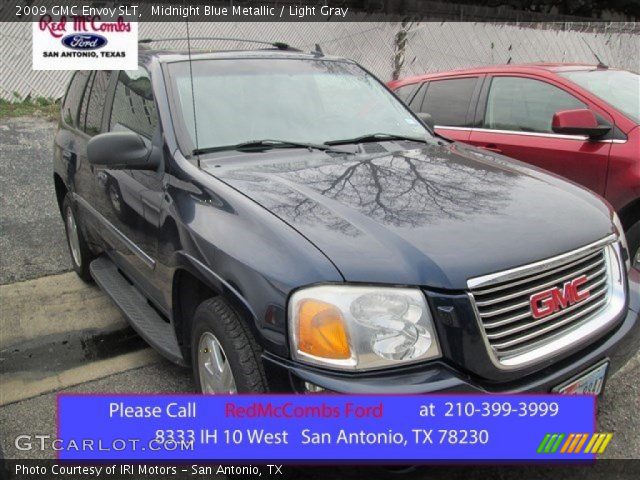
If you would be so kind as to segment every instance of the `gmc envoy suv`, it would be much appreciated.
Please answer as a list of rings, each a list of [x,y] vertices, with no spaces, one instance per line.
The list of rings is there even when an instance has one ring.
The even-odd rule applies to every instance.
[[[377,79],[354,62],[275,44],[263,49],[207,53],[141,49],[137,71],[76,71],[65,95],[54,151],[54,182],[75,272],[84,280],[93,280],[110,296],[140,335],[171,361],[192,367],[198,389],[205,393],[263,392],[426,393],[435,391],[600,393],[606,377],[636,351],[639,335],[640,271],[631,266],[622,226],[608,203],[580,186],[498,154],[440,138]]]

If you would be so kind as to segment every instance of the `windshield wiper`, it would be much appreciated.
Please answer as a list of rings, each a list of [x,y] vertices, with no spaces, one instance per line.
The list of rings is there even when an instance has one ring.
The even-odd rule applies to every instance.
[[[240,151],[253,149],[258,150],[289,148],[305,148],[310,150],[331,151],[341,153],[353,153],[347,151],[339,150],[331,148],[328,144],[319,144],[280,140],[262,139],[264,140],[253,140],[231,145],[220,146],[195,149],[191,154],[197,155],[223,151],[228,151],[235,150]]]
[[[427,138],[418,138],[393,134],[383,133],[372,133],[349,139],[335,140],[325,142],[325,145],[341,145],[363,143],[382,141],[401,140],[413,141],[423,143],[428,143]]]

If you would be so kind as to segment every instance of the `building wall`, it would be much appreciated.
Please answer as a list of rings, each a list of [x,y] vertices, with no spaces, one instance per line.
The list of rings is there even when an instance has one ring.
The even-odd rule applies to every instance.
[[[515,63],[546,61],[597,63],[587,44],[610,66],[636,71],[640,70],[640,37],[637,33],[621,33],[615,24],[599,24],[596,30],[592,24],[573,24],[566,30],[567,24],[526,24],[522,26],[511,24],[446,21],[403,24],[396,22],[310,23],[267,23],[190,23],[190,37],[206,36],[252,38],[262,40],[283,41],[304,50],[312,50],[317,42],[325,53],[353,58],[385,81],[390,80],[395,72],[402,77],[420,73],[510,62]],[[0,99],[17,100],[32,97],[58,98],[63,94],[70,71],[31,71],[31,23],[0,22]],[[140,23],[140,38],[185,37],[185,23],[157,23]],[[192,48],[247,48],[246,44],[234,42],[214,42],[192,41]],[[185,41],[159,45],[187,49]]]

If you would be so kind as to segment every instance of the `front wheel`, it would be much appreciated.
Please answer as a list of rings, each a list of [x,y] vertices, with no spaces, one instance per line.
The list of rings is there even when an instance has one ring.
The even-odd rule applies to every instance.
[[[263,393],[267,391],[266,381],[260,358],[261,350],[254,337],[231,307],[221,298],[211,298],[201,303],[194,314],[191,345],[193,372],[197,388],[201,393],[208,394]]]
[[[89,268],[89,264],[94,257],[89,249],[77,219],[71,198],[71,194],[68,192],[64,199],[62,208],[68,247],[70,253],[72,265],[74,270],[80,278],[86,282],[91,282],[92,279]]]

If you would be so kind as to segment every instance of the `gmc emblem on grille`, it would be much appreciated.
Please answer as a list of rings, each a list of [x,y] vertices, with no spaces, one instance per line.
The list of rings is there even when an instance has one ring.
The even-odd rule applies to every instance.
[[[538,319],[543,318],[567,307],[585,300],[590,296],[590,290],[586,288],[580,291],[579,289],[583,284],[587,282],[587,276],[583,275],[565,283],[562,289],[557,287],[552,288],[533,294],[530,298],[530,306],[534,319]]]

